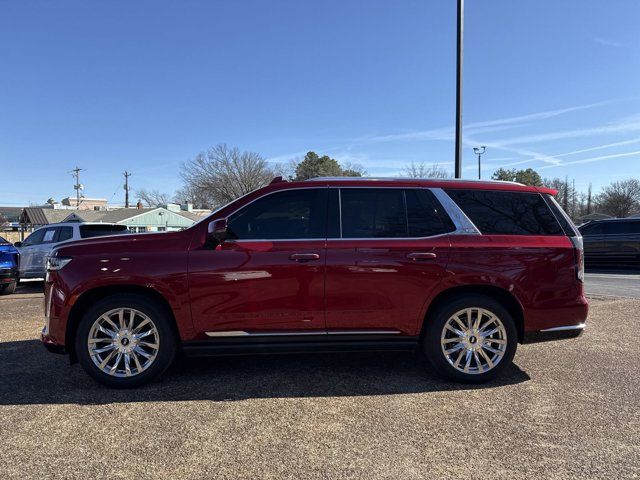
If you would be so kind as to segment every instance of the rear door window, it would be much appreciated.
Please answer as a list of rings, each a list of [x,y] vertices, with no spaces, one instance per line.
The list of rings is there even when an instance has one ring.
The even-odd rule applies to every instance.
[[[431,192],[425,189],[361,188],[341,188],[340,194],[342,238],[416,238],[427,237],[454,231],[455,227],[448,218]]]
[[[127,233],[127,226],[123,225],[95,224],[89,225],[80,225],[80,234],[81,238],[90,238],[111,235],[116,235],[120,234]]]
[[[63,227],[59,227],[58,237],[56,241],[61,242],[69,240],[73,238],[73,227],[67,226]]]
[[[55,242],[55,238],[58,231],[58,228],[48,228],[44,230],[43,238],[42,239],[41,244],[46,244],[53,243]]]
[[[341,200],[342,238],[381,238],[408,237],[407,221],[405,211],[403,189],[350,188],[340,190]]]
[[[562,235],[564,231],[542,196],[537,193],[488,190],[471,190],[447,189],[447,193],[457,204],[483,234],[506,235]]]

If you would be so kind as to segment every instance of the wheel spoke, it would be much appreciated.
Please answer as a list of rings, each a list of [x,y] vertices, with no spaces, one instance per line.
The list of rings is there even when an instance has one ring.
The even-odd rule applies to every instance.
[[[135,336],[138,340],[142,338],[146,337],[156,332],[154,328],[151,329],[143,333],[136,334]]]
[[[495,349],[487,345],[483,345],[482,347],[483,349],[495,354],[498,355],[502,356],[503,355],[503,351]]]
[[[464,332],[460,330],[453,327],[447,323],[445,326],[446,329],[452,332],[458,336],[458,337],[462,337],[464,334]]]
[[[478,308],[477,311],[477,316],[475,321],[473,324],[473,330],[477,330],[479,328],[483,314],[484,311],[482,309]]]
[[[468,308],[466,311],[466,315],[467,325],[466,329],[470,330],[473,329],[473,318],[472,314],[473,310],[472,308]]]
[[[500,330],[500,327],[496,327],[491,330],[487,332],[485,331],[480,331],[480,335],[484,337],[488,337],[494,334]]]
[[[126,328],[125,322],[124,319],[124,309],[120,309],[118,312],[118,323],[120,327],[120,329],[122,329]]]
[[[117,332],[116,331],[112,331],[108,329],[103,326],[99,326],[98,329],[101,332],[107,335],[112,339],[117,335]]]
[[[112,352],[105,357],[99,365],[100,368],[102,369],[106,368],[105,367],[113,356],[115,355],[116,351],[117,350],[113,350]]]
[[[116,359],[110,370],[110,373],[113,373],[117,371],[117,368],[123,356],[123,354],[122,352],[118,352]]]
[[[135,373],[139,373],[142,371],[142,367],[138,358],[138,356],[135,350],[131,352],[136,366],[137,372]]]
[[[141,323],[137,324],[139,325],[133,329],[132,330],[132,331],[134,334],[140,331],[142,327],[151,322],[149,319],[144,319]]]
[[[481,356],[484,358],[490,370],[491,369],[494,367],[494,364],[490,357],[487,355],[483,347],[479,351]]]
[[[131,376],[130,363],[130,355],[127,351],[125,354],[124,352],[124,364],[125,366],[126,376]]]
[[[482,373],[484,372],[484,369],[482,365],[478,356],[477,351],[474,351],[473,353],[474,359],[475,361],[479,372]]]
[[[138,346],[137,345],[134,349],[134,352],[140,355],[141,355],[147,359],[150,359],[153,355],[149,353],[148,353]]]
[[[445,350],[445,353],[448,355],[464,348],[464,346],[462,343],[458,343],[457,345],[452,348],[448,350]]]
[[[463,368],[464,373],[468,373],[472,356],[472,352],[469,350],[467,350],[466,353],[465,363],[464,370]]]
[[[453,365],[455,368],[459,368],[460,362],[465,353],[465,352],[463,349],[459,354],[456,360]]]
[[[93,350],[94,355],[95,354],[102,353],[115,349],[117,347],[113,344],[110,344],[106,346],[98,349]]]
[[[507,341],[503,339],[486,338],[485,341],[486,342],[502,345],[506,345],[507,343]]]

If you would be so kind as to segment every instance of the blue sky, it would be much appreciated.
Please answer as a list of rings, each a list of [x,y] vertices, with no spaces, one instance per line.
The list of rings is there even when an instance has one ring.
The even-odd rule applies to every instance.
[[[195,1],[165,2],[119,1],[0,2],[0,204],[38,203],[73,195],[71,170],[76,164],[85,169],[82,178],[88,197],[104,197],[115,203],[123,202],[122,171],[132,171],[131,186],[173,192],[179,187],[178,164],[217,143],[225,143],[258,152],[272,162],[284,162],[309,150],[363,165],[371,175],[395,175],[409,162],[435,163],[453,171],[453,148],[455,49],[455,1]],[[464,177],[477,176],[473,145],[487,145],[482,176],[486,178],[498,167],[536,168],[543,176],[575,179],[578,189],[640,175],[640,1],[635,0],[466,0],[464,117],[465,131]]]

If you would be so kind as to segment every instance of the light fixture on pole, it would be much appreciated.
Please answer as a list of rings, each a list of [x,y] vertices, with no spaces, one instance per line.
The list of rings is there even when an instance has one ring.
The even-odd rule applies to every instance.
[[[486,148],[485,146],[481,146],[479,147],[474,147],[473,149],[474,153],[478,156],[478,179],[481,179],[481,157],[485,152]]]

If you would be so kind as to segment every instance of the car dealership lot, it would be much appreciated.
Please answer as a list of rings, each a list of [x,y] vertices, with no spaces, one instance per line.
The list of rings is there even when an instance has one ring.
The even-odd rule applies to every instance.
[[[636,353],[640,335],[640,301],[631,299],[593,298],[588,328],[582,338],[563,342],[521,346],[505,379],[477,388],[441,382],[407,354],[377,354],[240,357],[178,362],[160,382],[135,391],[112,391],[95,384],[77,365],[70,367],[66,357],[49,355],[36,340],[42,319],[40,294],[27,293],[0,298],[0,419],[0,470],[5,478],[156,478],[161,475],[177,478],[348,478],[423,478],[427,476],[483,478],[496,475],[515,478],[538,476],[547,478],[590,477],[630,478],[640,473],[640,356]]]

